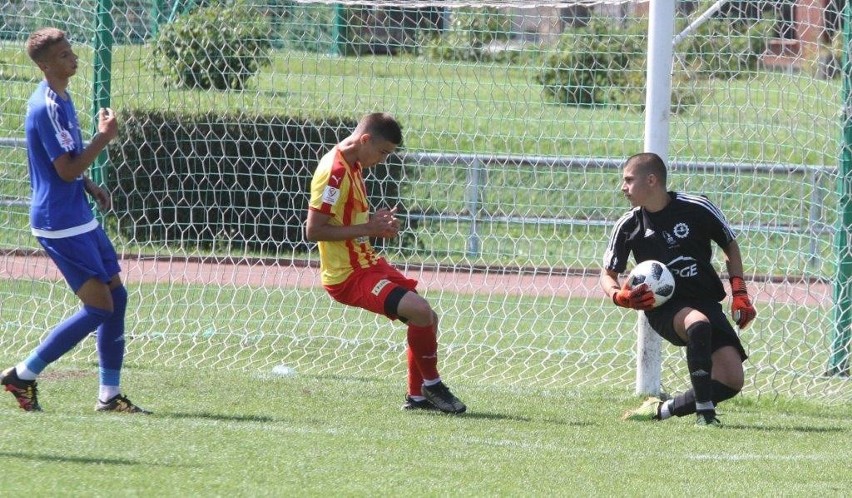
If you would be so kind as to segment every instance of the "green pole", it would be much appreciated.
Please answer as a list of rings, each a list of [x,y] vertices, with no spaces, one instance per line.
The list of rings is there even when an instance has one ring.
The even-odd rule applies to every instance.
[[[346,18],[344,5],[339,4],[335,4],[334,9],[332,31],[332,39],[331,56],[343,56],[345,53],[345,40]]]
[[[838,265],[834,291],[835,323],[831,343],[831,353],[827,375],[849,376],[850,347],[852,347],[852,268],[852,97],[852,63],[850,59],[850,43],[852,43],[852,10],[847,2],[844,8],[843,51],[843,65],[842,116],[843,138],[840,159],[840,167],[838,185],[840,215],[836,232],[836,247],[838,255]]]
[[[112,51],[113,41],[112,32],[114,27],[111,15],[112,0],[98,0],[96,18],[95,35],[93,43],[94,53],[93,98],[92,116],[93,120],[93,134],[97,132],[99,110],[104,107],[110,107],[110,94]],[[108,160],[106,149],[97,158],[91,169],[91,180],[98,185],[103,185],[105,179]]]
[[[167,22],[171,22],[176,21],[177,17],[190,11],[195,5],[195,0],[177,0],[174,4],[171,12],[167,21]]]
[[[164,18],[165,4],[165,0],[152,0],[151,25],[151,32],[153,36],[157,35],[159,31],[159,25],[163,22]]]

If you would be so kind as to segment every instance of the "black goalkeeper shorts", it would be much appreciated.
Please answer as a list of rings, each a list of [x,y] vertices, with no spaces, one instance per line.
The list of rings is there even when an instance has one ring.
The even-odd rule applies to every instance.
[[[738,350],[743,361],[748,358],[740,339],[723,310],[721,303],[713,301],[682,299],[671,299],[659,308],[645,312],[651,328],[658,334],[673,345],[682,347],[687,345],[677,334],[673,324],[674,316],[684,308],[688,307],[701,312],[708,317],[712,328],[711,347],[713,352],[725,346],[732,346]]]

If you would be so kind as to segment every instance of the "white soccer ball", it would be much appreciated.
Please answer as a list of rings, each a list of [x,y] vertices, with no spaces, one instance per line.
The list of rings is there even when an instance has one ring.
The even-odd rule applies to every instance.
[[[632,270],[628,276],[628,281],[631,288],[641,285],[643,283],[647,284],[655,296],[655,308],[663,304],[671,298],[675,290],[675,282],[672,272],[662,263],[655,260],[646,260],[636,265]]]

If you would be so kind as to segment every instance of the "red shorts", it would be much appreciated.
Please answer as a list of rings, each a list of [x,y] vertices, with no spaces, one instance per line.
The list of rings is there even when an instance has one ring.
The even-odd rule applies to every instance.
[[[393,294],[398,299],[401,295],[401,291],[415,291],[418,282],[405,276],[389,264],[383,258],[378,260],[377,264],[365,269],[358,269],[341,284],[323,286],[333,299],[343,304],[362,308],[387,317],[393,320],[398,318],[395,312],[398,300],[394,302],[392,310],[387,309],[388,297]]]

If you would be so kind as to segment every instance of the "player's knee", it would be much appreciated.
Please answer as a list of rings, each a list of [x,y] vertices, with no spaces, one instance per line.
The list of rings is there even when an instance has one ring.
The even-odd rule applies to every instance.
[[[113,309],[114,313],[119,313],[123,314],[126,310],[128,299],[128,293],[125,287],[122,285],[111,289],[110,293],[112,298],[113,305]]]
[[[99,325],[104,322],[108,319],[113,315],[113,310],[95,306],[89,305],[84,305],[83,308],[84,312],[91,317],[93,321]]]
[[[744,373],[740,370],[736,371],[727,372],[723,379],[720,379],[722,383],[731,389],[735,391],[734,395],[740,391],[741,391],[744,386]]]
[[[713,400],[715,404],[735,397],[742,390],[742,382],[739,386],[731,385],[727,382],[722,382],[715,380],[713,382]]]
[[[430,326],[436,323],[436,315],[429,304],[425,300],[421,300],[409,309],[410,319],[414,324],[421,326]]]
[[[415,297],[405,302],[405,306],[400,308],[400,315],[408,319],[410,323],[421,327],[431,326],[437,323],[437,315],[432,309],[429,303],[421,297],[413,293],[409,293],[410,296]]]

